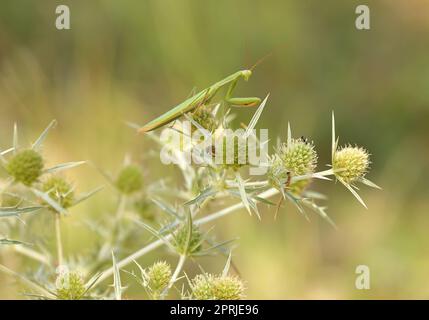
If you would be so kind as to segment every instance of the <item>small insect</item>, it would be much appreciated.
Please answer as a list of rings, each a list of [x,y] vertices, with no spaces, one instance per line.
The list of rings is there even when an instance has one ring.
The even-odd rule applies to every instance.
[[[290,185],[291,181],[291,172],[288,171],[286,174],[287,174],[287,179],[285,183],[285,189],[288,189]]]
[[[161,127],[175,120],[184,114],[189,112],[202,105],[210,102],[211,99],[215,96],[219,89],[229,84],[224,100],[232,106],[245,107],[251,107],[259,105],[261,101],[261,99],[257,97],[248,97],[242,98],[232,97],[233,92],[239,79],[243,78],[246,82],[252,74],[252,70],[241,70],[212,85],[196,94],[174,107],[172,109],[138,129],[139,132],[148,132]]]
[[[305,136],[301,136],[300,139],[301,141],[307,144],[309,143],[307,138]]]

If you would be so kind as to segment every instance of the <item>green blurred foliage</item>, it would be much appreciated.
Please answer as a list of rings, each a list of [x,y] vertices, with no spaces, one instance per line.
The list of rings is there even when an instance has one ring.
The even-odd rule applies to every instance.
[[[271,95],[267,108],[259,123],[260,127],[269,128],[272,141],[278,136],[285,138],[287,120],[297,136],[304,135],[315,141],[320,157],[319,169],[329,162],[330,142],[330,111],[335,110],[340,143],[354,143],[368,147],[373,163],[369,178],[383,187],[383,191],[361,190],[369,208],[367,212],[339,185],[317,182],[317,188],[329,194],[329,212],[340,228],[337,232],[315,215],[309,223],[289,205],[274,221],[272,210],[265,210],[262,223],[243,212],[218,222],[215,230],[221,238],[241,237],[239,247],[235,252],[236,262],[247,285],[249,298],[427,298],[429,294],[427,236],[429,204],[428,200],[429,72],[427,39],[429,32],[429,4],[421,1],[229,1],[125,0],[69,1],[3,0],[0,5],[0,149],[11,146],[13,121],[18,122],[22,134],[30,141],[55,117],[60,125],[49,138],[44,151],[51,162],[86,159],[111,172],[117,172],[126,152],[146,166],[145,180],[154,180],[163,175],[178,176],[174,168],[166,168],[148,154],[153,145],[146,137],[136,135],[123,121],[145,123],[185,98],[194,87],[202,88],[240,69],[249,68],[265,55],[270,54],[255,70],[249,82],[238,84],[239,95]],[[65,239],[67,251],[76,253],[93,241],[93,234],[82,229],[79,220],[107,214],[114,203],[108,189],[98,196],[73,211],[68,223]],[[83,190],[105,182],[91,167],[73,170],[71,176]],[[371,10],[371,31],[358,31],[354,25],[356,5],[368,3]],[[355,290],[355,266],[366,263],[371,269],[371,291]],[[71,30],[58,31],[55,27],[55,6],[66,3],[71,8]],[[15,297],[15,287],[2,276],[0,288],[0,297]],[[202,262],[208,272],[220,272],[223,262],[209,257]],[[239,121],[248,121],[254,110],[237,110]],[[5,255],[18,269],[26,270],[19,259]],[[138,297],[140,288],[131,286],[128,296]],[[161,252],[142,260],[142,265],[149,265]]]

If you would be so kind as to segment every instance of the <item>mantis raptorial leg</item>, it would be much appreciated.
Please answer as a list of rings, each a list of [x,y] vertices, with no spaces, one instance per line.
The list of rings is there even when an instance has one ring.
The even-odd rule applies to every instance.
[[[235,88],[238,81],[238,79],[235,79],[230,85],[228,89],[225,97],[225,101],[231,105],[233,106],[244,107],[251,107],[259,105],[261,101],[261,99],[257,97],[232,97],[232,94]]]

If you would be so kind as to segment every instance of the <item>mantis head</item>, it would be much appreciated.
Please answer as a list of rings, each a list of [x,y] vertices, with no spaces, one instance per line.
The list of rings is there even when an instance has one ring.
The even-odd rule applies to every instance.
[[[249,81],[248,80],[252,74],[252,71],[250,70],[243,70],[242,73],[242,75],[245,81]]]

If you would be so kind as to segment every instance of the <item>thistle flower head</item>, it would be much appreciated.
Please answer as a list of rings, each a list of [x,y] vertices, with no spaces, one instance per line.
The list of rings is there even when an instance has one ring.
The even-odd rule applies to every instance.
[[[59,204],[62,208],[66,209],[70,207],[74,204],[75,198],[74,192],[73,190],[73,186],[62,177],[60,176],[51,176],[45,181],[42,186],[42,190],[48,194],[50,198]]]
[[[244,132],[235,136],[233,134],[229,135],[230,134],[226,132],[220,136],[215,138],[214,145],[214,151],[213,156],[216,163],[220,162],[224,168],[232,168],[233,170],[237,170],[242,167],[249,164],[249,155],[250,151],[254,151],[250,148],[256,148],[256,142],[251,140],[252,138],[251,136],[247,137],[244,136]]]
[[[57,277],[56,284],[57,288],[56,289],[56,294],[58,299],[65,300],[78,300],[82,298],[86,291],[85,283],[82,276],[79,272],[75,271],[66,272],[62,273]]]
[[[314,144],[306,141],[306,140],[302,138],[300,139],[292,139],[287,143],[282,144],[275,155],[271,157],[270,163],[267,174],[270,184],[279,189],[287,187],[289,191],[297,195],[301,194],[311,181],[310,179],[299,180],[293,183],[289,184],[289,179],[293,176],[305,175],[313,173],[317,164],[317,154],[314,148]]]
[[[16,182],[20,182],[27,186],[29,186],[36,181],[41,176],[44,165],[43,159],[41,155],[37,152],[31,149],[27,149],[19,152],[10,159],[6,167],[7,172],[14,178]]]
[[[196,276],[191,282],[191,286],[193,298],[199,300],[239,300],[244,298],[244,286],[242,281],[238,277],[230,276],[218,276],[210,274],[202,274]]]
[[[138,191],[142,188],[143,184],[143,176],[141,171],[139,167],[135,165],[128,165],[120,171],[116,180],[116,186],[120,192],[124,194],[129,195]]]
[[[207,130],[211,132],[212,132],[218,127],[218,123],[215,117],[212,112],[211,108],[205,105],[198,106],[191,114],[192,119],[202,127]],[[192,129],[196,130],[195,126],[192,126]]]
[[[336,177],[342,180],[346,183],[349,184],[359,179],[364,177],[368,170],[370,162],[368,152],[364,149],[360,147],[345,146],[334,153],[332,166]]]
[[[141,198],[136,200],[133,204],[134,207],[136,211],[140,216],[146,220],[150,220],[151,221],[155,219],[155,211],[151,209],[151,203],[147,198],[143,197]]]
[[[169,283],[172,274],[170,265],[163,261],[160,261],[155,263],[150,267],[146,271],[146,275],[147,285],[151,291],[155,292],[159,292],[166,288]]]
[[[283,162],[283,166],[289,170],[294,176],[302,175],[314,172],[317,164],[317,154],[314,148],[314,144],[309,142],[304,139],[300,138],[301,139],[291,139],[290,143],[285,143],[281,145],[278,151],[278,155],[282,162]]]
[[[191,224],[185,223],[175,231],[173,235],[173,244],[176,250],[179,254],[186,255],[191,255],[200,252],[202,248],[203,235],[200,231],[197,226]]]

